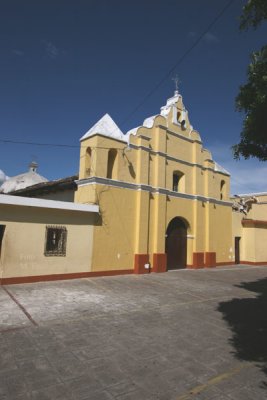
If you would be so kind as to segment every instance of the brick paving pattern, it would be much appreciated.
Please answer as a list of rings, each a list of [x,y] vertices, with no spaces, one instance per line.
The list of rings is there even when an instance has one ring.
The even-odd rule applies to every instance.
[[[172,271],[164,274],[135,275],[16,285],[0,287],[0,400],[6,400],[69,400],[220,400],[267,400],[267,267],[232,266],[213,269]]]

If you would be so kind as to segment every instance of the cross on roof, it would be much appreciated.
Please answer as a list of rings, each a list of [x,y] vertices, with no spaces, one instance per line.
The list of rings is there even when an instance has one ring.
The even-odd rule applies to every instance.
[[[176,76],[171,79],[174,81],[175,85],[175,90],[178,94],[178,87],[181,82],[177,74]]]

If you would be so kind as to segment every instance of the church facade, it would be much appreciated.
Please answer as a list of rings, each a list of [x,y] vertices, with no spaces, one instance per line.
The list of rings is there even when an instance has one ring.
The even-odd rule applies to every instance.
[[[232,264],[257,264],[267,265],[267,193],[248,194],[230,198],[230,174],[214,161],[210,152],[204,148],[200,135],[192,126],[181,95],[176,91],[156,115],[145,119],[142,125],[123,134],[109,115],[105,115],[80,139],[80,152],[79,175],[50,182],[42,182],[26,188],[18,188],[7,194],[0,194],[0,284],[76,278],[105,275],[158,273],[180,268],[201,268]]]
[[[158,115],[146,119],[143,125],[123,135],[112,119],[107,114],[81,138],[80,168],[75,201],[81,203],[94,203],[100,206],[99,222],[94,228],[93,258],[92,264],[95,271],[116,270],[132,270],[136,273],[161,272],[175,268],[198,268],[233,263],[232,230],[232,204],[229,199],[230,175],[213,160],[210,152],[204,148],[199,134],[191,125],[181,95],[176,91],[173,97],[169,99]]]

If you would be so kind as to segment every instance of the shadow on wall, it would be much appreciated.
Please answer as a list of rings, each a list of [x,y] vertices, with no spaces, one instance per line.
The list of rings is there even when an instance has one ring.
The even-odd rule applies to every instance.
[[[233,337],[230,340],[231,344],[234,348],[234,354],[239,360],[243,360],[253,362],[267,375],[267,278],[252,282],[239,284],[237,287],[259,294],[254,298],[250,298],[234,299],[230,301],[220,303],[218,309],[223,315],[224,320],[228,323],[233,333]],[[267,390],[267,382],[263,382],[264,385]]]

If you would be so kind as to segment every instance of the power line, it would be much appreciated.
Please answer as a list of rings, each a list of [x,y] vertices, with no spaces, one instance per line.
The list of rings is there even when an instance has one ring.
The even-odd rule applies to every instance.
[[[20,141],[4,139],[0,139],[0,143],[13,144],[30,145],[48,147],[55,147],[74,148],[83,148],[81,147],[87,148],[88,146],[77,145],[61,144],[46,143],[36,142],[32,142]],[[90,146],[91,148],[110,149],[110,147],[98,146]],[[119,150],[123,150],[120,148],[111,147],[114,149]]]
[[[174,71],[184,60],[199,43],[202,39],[208,32],[217,22],[223,15],[228,8],[233,4],[235,0],[230,0],[208,26],[195,41],[189,48],[190,49],[186,50],[176,63],[171,67],[167,73],[147,94],[144,98],[128,115],[123,121],[120,125],[124,125],[136,112],[152,95],[170,76]]]
[[[1,143],[12,144],[32,145],[50,147],[59,147],[76,148],[80,148],[80,146],[78,145],[59,144],[47,143],[34,142],[18,141],[14,140],[0,139],[0,141]]]
[[[143,99],[128,115],[122,122],[121,125],[123,126],[143,105],[170,76],[174,71],[184,60],[200,42],[202,39],[208,32],[217,22],[223,15],[229,7],[233,4],[235,0],[230,0],[222,9],[207,27],[200,35],[195,41],[183,54],[179,59],[169,70],[165,75],[147,94]],[[27,145],[31,145],[49,147],[74,148],[79,148],[82,146],[77,145],[61,144],[57,144],[47,143],[19,141],[12,140],[0,139],[0,143],[18,144]],[[95,146],[95,148],[102,148],[106,149],[106,147]]]
[[[130,112],[126,118],[122,121],[121,126],[123,126],[143,105],[170,76],[174,71],[184,60],[191,52],[200,42],[202,39],[208,32],[217,22],[223,15],[226,11],[234,2],[236,0],[230,0],[222,9],[212,21],[206,28],[189,48],[183,54],[179,59],[169,70],[161,80],[152,88],[138,105],[134,108],[132,112]],[[103,138],[102,141],[104,140]]]

